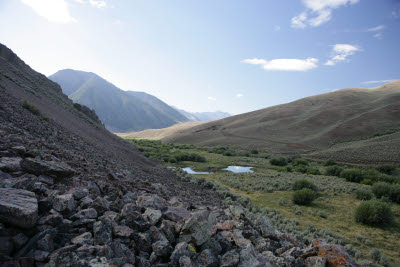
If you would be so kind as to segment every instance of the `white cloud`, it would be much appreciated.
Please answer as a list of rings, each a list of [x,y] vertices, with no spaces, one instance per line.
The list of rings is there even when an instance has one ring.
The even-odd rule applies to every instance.
[[[106,2],[101,0],[89,0],[90,5],[91,5],[97,8],[106,8],[107,6]]]
[[[368,32],[371,32],[383,30],[385,27],[385,25],[378,25],[378,26],[367,29]]]
[[[240,98],[244,96],[242,93],[239,93],[235,95],[237,96],[235,97]]]
[[[218,100],[214,97],[209,96],[207,99],[211,101],[215,101]]]
[[[244,63],[256,65],[261,65],[264,70],[271,71],[277,70],[282,71],[307,71],[313,69],[317,67],[318,59],[314,58],[300,59],[275,59],[268,61],[267,60],[254,58],[255,59],[246,59],[241,62]]]
[[[382,33],[378,33],[374,35],[373,36],[378,39],[382,39],[383,35]]]
[[[362,84],[367,84],[365,85],[372,84],[388,83],[393,82],[399,80],[400,80],[400,79],[390,79],[388,80],[380,80],[368,81],[360,83]]]
[[[332,11],[337,8],[351,4],[355,4],[359,2],[359,0],[302,0],[303,4],[306,8],[306,10],[291,19],[291,24],[293,28],[306,28],[308,24],[308,26],[316,27],[330,20],[332,16]]]
[[[77,22],[77,20],[70,15],[67,2],[64,0],[22,0],[22,4],[23,3],[31,7],[39,16],[43,17],[52,22],[63,23]]]
[[[274,31],[280,31],[281,27],[279,25],[275,25],[274,27]]]
[[[333,46],[332,57],[324,64],[330,66],[336,65],[339,62],[347,60],[348,57],[355,54],[355,52],[360,51],[362,49],[358,47],[353,45],[347,44],[337,44]]]

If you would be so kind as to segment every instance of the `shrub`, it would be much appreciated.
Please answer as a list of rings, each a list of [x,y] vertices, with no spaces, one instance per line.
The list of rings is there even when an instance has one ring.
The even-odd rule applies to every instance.
[[[283,157],[279,157],[275,158],[271,158],[270,160],[270,164],[278,166],[285,166],[289,163],[287,163],[287,159]]]
[[[355,218],[357,222],[360,222],[365,224],[378,225],[390,223],[392,222],[394,217],[391,208],[389,204],[379,200],[370,200],[361,203],[356,209]]]
[[[361,182],[364,178],[364,176],[361,169],[355,168],[348,168],[350,169],[345,169],[340,173],[340,177],[344,178],[348,181],[353,182],[357,182],[357,183]]]
[[[314,175],[321,175],[321,171],[320,173],[319,169],[314,168],[310,168],[308,169],[307,170],[307,174]]]
[[[257,149],[253,149],[252,151],[251,149],[251,154],[258,154],[259,153]]]
[[[390,198],[393,202],[400,203],[400,184],[394,184],[396,185],[392,185],[390,196]]]
[[[382,252],[379,250],[375,248],[374,248],[372,249],[371,249],[370,253],[370,257],[376,262],[378,262],[380,259],[382,255]]]
[[[356,191],[356,198],[359,200],[371,200],[373,196],[372,192],[369,190],[361,188]]]
[[[373,183],[374,182],[370,179],[364,179],[359,183],[366,185],[372,185]]]
[[[314,191],[316,191],[318,190],[316,185],[312,183],[312,182],[305,179],[300,179],[295,181],[292,188],[293,188],[293,190],[297,191],[305,188],[310,189]]]
[[[301,165],[300,165],[296,167],[295,170],[297,172],[303,173],[307,173],[308,169],[307,166]]]
[[[383,182],[380,182],[373,184],[372,189],[372,191],[378,199],[379,198],[385,197],[390,198],[391,192],[391,187],[392,187],[389,183]]]
[[[24,102],[23,100],[22,107],[24,108],[31,112],[33,114],[37,116],[40,116],[41,114],[40,110],[34,105],[29,103],[26,99]]]
[[[327,161],[324,163],[324,166],[331,166],[336,165],[336,162],[333,160],[331,159]]]
[[[338,178],[343,170],[343,168],[338,166],[331,166],[326,169],[325,175],[330,176],[338,176]]]
[[[292,199],[295,204],[303,205],[307,205],[309,204],[316,199],[317,195],[316,195],[315,191],[312,190],[307,188],[303,188],[303,189],[294,192],[293,197]]]
[[[396,169],[396,167],[391,165],[383,165],[376,167],[377,170],[382,173],[390,175],[393,174],[393,173]]]
[[[293,166],[297,166],[302,165],[307,166],[309,165],[309,161],[303,158],[295,158],[292,163]]]

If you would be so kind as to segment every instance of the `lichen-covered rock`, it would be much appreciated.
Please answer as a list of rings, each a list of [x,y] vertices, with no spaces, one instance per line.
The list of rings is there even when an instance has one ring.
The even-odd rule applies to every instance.
[[[71,217],[71,219],[79,220],[80,219],[96,219],[98,216],[98,214],[96,210],[92,208],[88,208],[90,209],[84,209],[78,212]]]
[[[142,195],[138,197],[136,201],[137,206],[146,208],[150,208],[158,210],[161,210],[167,206],[167,204],[165,200],[157,195]]]
[[[317,247],[318,249],[318,256],[325,259],[328,265],[334,267],[344,266],[353,267],[357,267],[361,266],[357,264],[346,251],[344,248],[338,245],[329,244],[321,240],[315,239],[312,244],[312,247]]]
[[[194,256],[196,251],[195,250],[192,246],[185,242],[181,242],[176,245],[174,250],[170,257],[170,261],[172,266],[176,266],[176,267],[180,266],[179,263],[181,258],[185,256],[189,258],[189,259],[193,256]]]
[[[58,211],[59,212],[71,212],[75,210],[76,206],[75,201],[72,194],[67,194],[63,195],[57,195],[54,199],[53,206],[54,210]]]
[[[305,263],[307,267],[325,267],[326,265],[326,259],[321,257],[315,256],[311,257],[306,258]]]
[[[204,249],[196,258],[196,262],[199,267],[218,267],[219,265],[218,259],[216,257],[209,249]]]
[[[0,222],[6,223],[23,228],[29,228],[33,227],[36,223],[38,218],[38,203],[36,197],[34,193],[29,191],[19,189],[5,188],[0,188]]]
[[[181,230],[181,235],[180,240],[187,242],[193,242],[195,245],[200,246],[204,243],[211,237],[212,233],[212,227],[216,224],[217,220],[216,219],[216,215],[207,209],[203,209],[205,210],[200,210],[193,213],[190,216],[185,222]]]
[[[127,238],[131,237],[134,232],[132,229],[126,226],[114,226],[113,229],[113,233],[115,237],[122,238]]]
[[[168,258],[168,257],[173,251],[173,249],[171,245],[168,241],[164,240],[165,241],[161,240],[152,244],[152,247],[153,251],[157,257],[162,258]]]
[[[61,163],[53,161],[44,161],[36,159],[30,158],[26,158],[21,161],[21,166],[24,171],[30,173],[37,175],[47,175],[59,178],[69,177],[73,175],[75,172],[72,168],[65,163]]]
[[[190,212],[186,209],[182,207],[167,207],[167,209],[163,211],[163,215],[169,220],[173,221],[174,222],[179,222],[179,221],[187,219],[190,215]]]
[[[161,211],[148,208],[144,213],[143,216],[145,218],[149,221],[151,225],[153,225],[157,224],[159,220],[160,220],[162,215]]]
[[[220,264],[221,267],[236,267],[239,263],[239,255],[235,250],[231,250],[224,254],[221,259]]]
[[[15,172],[21,170],[21,168],[20,164],[22,159],[18,157],[4,157],[0,158],[0,170],[7,172]]]
[[[85,245],[92,245],[93,243],[93,238],[91,233],[90,232],[86,232],[82,234],[73,238],[71,241],[73,244],[77,244],[82,246]]]

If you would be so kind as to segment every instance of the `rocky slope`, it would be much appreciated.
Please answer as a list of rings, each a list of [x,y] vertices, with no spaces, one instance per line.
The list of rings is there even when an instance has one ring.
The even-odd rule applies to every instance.
[[[113,135],[79,109],[74,108],[73,104],[61,91],[58,85],[48,80],[44,76],[33,71],[4,46],[0,44],[0,261],[3,266],[223,266],[348,266],[358,266],[340,246],[328,244],[317,239],[309,247],[289,235],[277,230],[263,214],[249,211],[250,203],[235,201],[238,197],[226,190],[219,194],[216,186],[202,179],[188,179],[163,168],[156,167],[159,163],[145,159],[128,143]],[[40,112],[22,105],[24,100],[34,104]],[[230,205],[222,203],[222,195],[232,200]]]
[[[64,93],[75,102],[89,107],[95,110],[101,120],[110,131],[119,132],[137,131],[147,129],[155,129],[167,127],[180,122],[189,121],[186,117],[159,99],[153,96],[143,92],[124,91],[94,73],[67,69],[56,72],[48,78],[55,82],[61,86]]]

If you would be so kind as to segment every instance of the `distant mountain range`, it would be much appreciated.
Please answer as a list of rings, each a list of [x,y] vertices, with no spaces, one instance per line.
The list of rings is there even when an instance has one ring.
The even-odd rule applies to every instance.
[[[185,116],[173,108],[157,98],[144,92],[124,91],[97,75],[93,73],[68,69],[64,69],[57,72],[49,77],[52,81],[56,82],[61,86],[64,93],[75,102],[81,104],[85,105],[95,110],[101,120],[109,130],[116,132],[138,131],[148,129],[155,129],[167,127],[177,123],[189,121]]]
[[[192,122],[199,121],[209,121],[221,119],[232,116],[232,115],[226,112],[219,111],[213,112],[190,112],[174,107],[174,108],[186,117],[189,121],[194,121]]]

